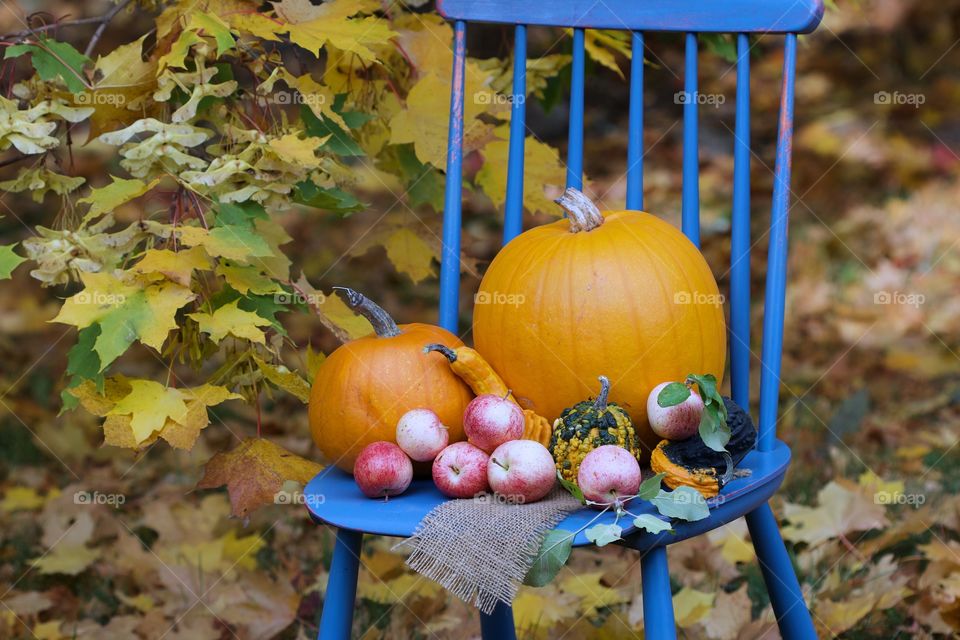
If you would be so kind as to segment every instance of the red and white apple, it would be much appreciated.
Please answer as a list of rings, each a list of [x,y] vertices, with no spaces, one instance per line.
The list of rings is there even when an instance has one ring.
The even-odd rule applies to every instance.
[[[421,462],[432,461],[448,445],[449,435],[447,427],[443,425],[438,415],[430,409],[413,409],[404,414],[398,422],[396,432],[396,441],[398,445],[413,461]]]
[[[458,442],[445,447],[436,457],[432,466],[432,477],[437,488],[445,495],[452,498],[469,498],[486,492],[488,488],[487,471],[489,455],[481,449],[467,442]]]
[[[410,485],[413,475],[413,468],[411,460],[397,444],[385,441],[376,441],[366,446],[359,455],[354,465],[354,479],[361,491],[369,498],[385,498],[402,494]]]
[[[665,382],[654,387],[647,399],[647,417],[652,430],[659,437],[671,440],[684,440],[697,434],[704,409],[704,403],[701,397],[694,389],[690,389],[690,394],[684,401],[676,405],[665,407],[660,406],[657,398],[663,389],[673,383]]]
[[[491,489],[510,500],[523,503],[532,503],[546,496],[553,488],[556,482],[556,465],[550,453],[541,443],[531,440],[511,440],[500,445],[492,452],[487,469],[487,478]]]
[[[616,445],[603,445],[589,452],[582,460],[578,472],[577,483],[586,499],[592,502],[606,505],[637,494],[641,483],[641,470],[637,459],[627,450]]]
[[[480,394],[468,404],[463,417],[463,426],[469,442],[489,453],[505,442],[522,438],[524,426],[524,415],[520,406],[506,398],[493,394]]]

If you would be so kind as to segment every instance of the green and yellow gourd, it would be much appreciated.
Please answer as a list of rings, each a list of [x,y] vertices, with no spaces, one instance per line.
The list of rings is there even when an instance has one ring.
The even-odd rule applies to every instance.
[[[600,376],[601,389],[596,399],[583,401],[564,410],[554,424],[549,449],[563,478],[576,483],[580,463],[589,452],[603,445],[616,445],[625,449],[639,459],[641,455],[640,442],[628,413],[617,404],[608,402],[610,383],[606,376]]]

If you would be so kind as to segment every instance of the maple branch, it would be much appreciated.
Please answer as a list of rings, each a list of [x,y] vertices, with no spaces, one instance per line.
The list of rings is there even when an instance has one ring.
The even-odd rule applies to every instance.
[[[122,9],[129,5],[132,0],[122,0],[103,15],[71,20],[59,20],[49,23],[0,36],[4,40],[14,39],[18,40],[41,33],[56,30],[62,27],[74,27],[95,24],[99,25],[85,51],[86,57],[90,54],[102,36],[107,26]]]
[[[118,4],[100,18],[100,23],[93,35],[84,52],[84,55],[89,58],[95,47],[99,41],[112,19],[132,1],[130,0],[122,0]]]

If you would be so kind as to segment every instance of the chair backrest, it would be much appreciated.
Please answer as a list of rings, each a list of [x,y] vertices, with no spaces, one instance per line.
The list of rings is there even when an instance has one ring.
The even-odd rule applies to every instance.
[[[454,46],[441,271],[440,325],[457,333],[458,313],[466,22],[515,24],[513,81],[504,230],[504,244],[521,232],[524,167],[527,26],[536,25],[573,28],[573,48],[568,137],[567,186],[582,188],[585,29],[618,29],[632,32],[627,168],[627,209],[643,208],[643,70],[644,32],[662,31],[685,33],[685,65],[683,115],[682,231],[699,247],[700,226],[698,138],[698,32],[734,33],[737,43],[737,68],[730,282],[730,360],[732,397],[740,406],[749,407],[750,343],[750,33],[784,34],[784,52],[763,321],[758,449],[767,450],[774,446],[780,379],[787,255],[787,242],[797,34],[814,31],[823,16],[823,0],[552,0],[545,3],[510,0],[437,0],[440,14],[454,22]]]

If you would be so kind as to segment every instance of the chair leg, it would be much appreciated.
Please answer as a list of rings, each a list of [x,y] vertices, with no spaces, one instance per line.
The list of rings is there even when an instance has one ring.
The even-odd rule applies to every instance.
[[[511,607],[502,603],[498,603],[492,613],[488,615],[480,613],[481,637],[485,640],[516,640],[516,634],[512,609]]]
[[[805,640],[817,638],[810,612],[805,602],[797,577],[783,541],[776,519],[769,505],[765,504],[745,516],[751,537],[782,636],[787,640]]]
[[[336,540],[321,617],[318,639],[327,640],[349,640],[352,627],[362,539],[363,533],[339,528],[336,535]]]
[[[666,547],[655,547],[646,552],[641,558],[644,624],[644,636],[646,640],[672,640],[676,638],[676,633],[670,580],[667,562]]]

